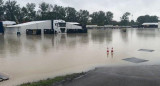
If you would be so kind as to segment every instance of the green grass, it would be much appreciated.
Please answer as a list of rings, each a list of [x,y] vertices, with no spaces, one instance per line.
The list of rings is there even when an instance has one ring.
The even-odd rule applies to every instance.
[[[73,74],[64,76],[61,76],[53,78],[54,79],[41,80],[37,82],[27,83],[20,85],[18,86],[52,86],[54,83],[63,81],[64,80],[71,80],[78,77],[82,75],[84,75],[84,73],[77,73]]]

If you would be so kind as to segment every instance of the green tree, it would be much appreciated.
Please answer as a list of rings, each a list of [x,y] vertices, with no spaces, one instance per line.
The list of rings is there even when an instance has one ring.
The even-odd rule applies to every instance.
[[[89,12],[86,10],[80,10],[77,14],[77,16],[78,22],[82,24],[82,25],[86,25],[88,21],[89,17]]]
[[[10,1],[10,0],[6,2],[5,5],[5,10],[6,14],[5,15],[5,19],[13,21],[16,21],[17,23],[20,21],[17,21],[21,18],[19,17],[21,9],[20,7],[17,3],[16,1]]]
[[[50,15],[52,8],[53,10],[53,6],[47,3],[43,2],[39,5],[40,10],[39,11],[42,21],[43,20],[49,19],[49,13]]]
[[[56,5],[53,7],[53,11],[54,19],[61,19],[65,20],[66,13],[65,12],[65,8],[61,6]]]
[[[98,22],[98,12],[94,12],[90,15],[91,19],[91,23],[93,24],[97,24]]]
[[[112,25],[117,25],[115,26],[120,25],[120,22],[116,21],[112,21]]]
[[[105,17],[105,12],[101,11],[97,12],[94,12],[90,15],[92,19],[91,20],[92,24],[96,24],[100,26],[103,26],[105,24],[105,20],[106,16]]]
[[[106,25],[109,24],[107,25],[112,24],[113,17],[113,13],[109,11],[106,13],[105,23]]]
[[[3,2],[4,4],[3,0],[0,0],[0,20],[3,20],[4,18],[4,7]]]
[[[31,21],[35,20],[36,16],[36,14],[35,7],[36,7],[35,3],[27,3],[26,8],[23,8],[23,12],[27,12],[27,16],[26,16],[29,21]]]
[[[130,14],[131,13],[127,12],[126,13],[125,12],[121,18],[121,25],[127,26],[128,24],[129,26],[129,18]]]
[[[131,20],[130,25],[135,25],[137,23],[133,20]]]
[[[28,11],[26,7],[22,7],[21,11],[22,21],[22,22],[26,22],[29,21],[28,16]]]
[[[77,22],[77,12],[74,8],[70,7],[66,7],[65,10],[66,16],[65,20],[69,22]]]

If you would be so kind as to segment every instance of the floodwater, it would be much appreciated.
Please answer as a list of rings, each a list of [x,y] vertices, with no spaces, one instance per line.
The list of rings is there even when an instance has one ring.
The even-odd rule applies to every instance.
[[[53,35],[31,36],[22,35],[19,37],[12,35],[7,34],[4,36],[0,36],[0,72],[9,76],[10,80],[4,82],[0,82],[0,86],[15,86],[15,85],[27,82],[50,78],[57,76],[62,75],[87,71],[93,68],[101,66],[126,66],[149,65],[160,65],[160,29],[130,29],[125,33],[118,29],[113,29],[115,30],[109,29],[106,30],[102,29],[98,30],[94,29],[89,31],[87,34],[61,34]],[[150,60],[147,62],[137,64],[121,60],[130,57],[136,57],[141,59]],[[143,52],[137,51],[140,49],[149,49],[156,50],[153,52]],[[113,56],[111,53],[107,54],[107,46],[111,50],[112,46],[114,50]]]

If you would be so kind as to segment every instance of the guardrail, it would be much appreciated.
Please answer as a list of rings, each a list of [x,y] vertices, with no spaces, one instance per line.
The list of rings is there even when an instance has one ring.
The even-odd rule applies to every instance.
[[[133,28],[130,26],[109,26],[111,27],[105,26],[98,26],[94,27],[86,27],[90,29],[93,28],[95,28],[100,29],[98,28],[102,29],[100,28],[109,29],[115,29],[128,28]]]

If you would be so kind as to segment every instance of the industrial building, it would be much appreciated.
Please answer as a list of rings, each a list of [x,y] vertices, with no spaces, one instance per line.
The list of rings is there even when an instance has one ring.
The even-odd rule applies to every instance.
[[[158,28],[158,23],[143,23],[142,26],[144,28]]]
[[[46,20],[44,21],[34,21],[20,24],[9,26],[8,25],[5,29],[5,33],[8,34],[21,34],[34,35],[47,34],[62,33],[87,33],[87,30],[85,26],[83,26],[76,22],[66,22],[63,20]]]

